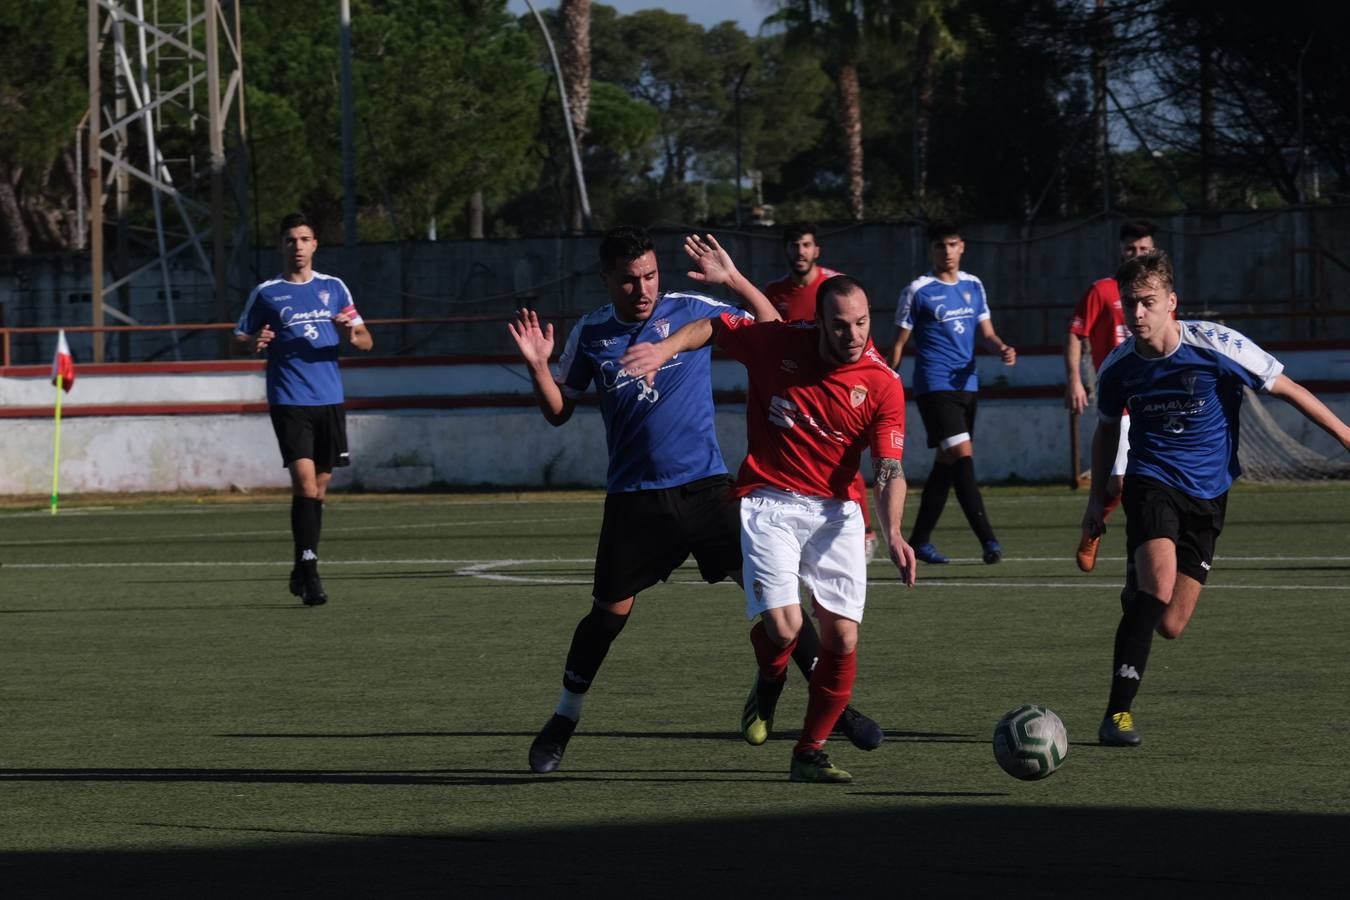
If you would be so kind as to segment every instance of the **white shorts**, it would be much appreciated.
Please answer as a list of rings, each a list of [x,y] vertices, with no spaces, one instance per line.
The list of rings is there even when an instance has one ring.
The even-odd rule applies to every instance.
[[[817,604],[838,616],[857,622],[862,620],[866,589],[866,563],[861,509],[855,501],[807,497],[771,488],[758,488],[741,500],[740,508],[744,582],[747,600],[747,618],[752,619],[770,609],[799,604],[801,584],[810,589]]]
[[[1128,414],[1122,414],[1120,421],[1120,429],[1119,440],[1116,454],[1111,471],[1111,476],[1124,476],[1128,460],[1130,418]]]

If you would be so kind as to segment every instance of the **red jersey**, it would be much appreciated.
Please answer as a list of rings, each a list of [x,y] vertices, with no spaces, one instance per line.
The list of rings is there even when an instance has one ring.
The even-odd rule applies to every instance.
[[[1104,278],[1093,283],[1080,300],[1074,310],[1069,329],[1070,334],[1089,340],[1094,368],[1099,367],[1114,348],[1131,335],[1124,322],[1124,315],[1118,286],[1114,278]]]
[[[750,320],[724,313],[719,345],[746,366],[749,383],[747,406],[748,453],[737,478],[736,494],[743,497],[759,486],[768,486],[809,496],[847,500],[858,470],[863,449],[869,445],[874,458],[902,458],[904,446],[905,400],[901,381],[869,340],[858,362],[832,368],[820,357],[817,328],[776,322],[755,324]]]
[[[791,322],[802,321],[813,321],[815,317],[818,290],[823,281],[841,273],[822,266],[817,266],[818,274],[809,284],[802,286],[797,284],[791,274],[770,283],[764,288],[764,294],[785,321]]]

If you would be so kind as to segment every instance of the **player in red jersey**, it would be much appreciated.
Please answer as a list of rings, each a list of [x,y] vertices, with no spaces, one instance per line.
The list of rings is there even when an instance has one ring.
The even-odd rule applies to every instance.
[[[843,273],[818,264],[821,253],[817,226],[813,223],[805,222],[785,228],[782,237],[783,251],[790,270],[787,275],[766,285],[763,292],[783,320],[789,322],[811,322],[815,321],[818,289],[827,279]],[[863,518],[866,559],[870,562],[876,550],[876,536],[871,524],[865,483],[860,472],[853,485],[851,498],[859,504]]]
[[[858,504],[848,496],[864,447],[870,447],[874,465],[876,502],[891,556],[906,586],[915,584],[916,557],[900,531],[906,487],[902,466],[905,406],[903,386],[870,341],[870,315],[866,293],[856,279],[836,275],[822,285],[814,324],[736,323],[734,315],[692,323],[658,344],[635,345],[621,362],[630,375],[654,373],[677,353],[705,345],[717,333],[721,347],[748,367],[749,391],[747,405],[748,453],[738,477],[748,618],[760,617],[750,634],[759,667],[759,711],[769,725],[803,618],[798,594],[803,583],[812,591],[821,635],[821,653],[811,676],[805,724],[792,754],[791,781],[846,784],[853,777],[833,764],[821,748],[851,695],[856,673],[856,648],[865,599],[866,568],[860,536],[862,525]]]
[[[1065,345],[1066,385],[1066,407],[1076,415],[1086,410],[1088,396],[1080,374],[1082,340],[1088,341],[1094,367],[1099,367],[1114,348],[1131,335],[1125,324],[1119,289],[1113,276],[1095,281],[1080,299],[1073,312]],[[1154,249],[1155,224],[1146,220],[1131,220],[1122,224],[1119,233],[1120,258],[1123,262]],[[1128,440],[1129,420],[1127,412],[1122,422],[1119,442],[1107,489],[1106,517],[1119,505],[1129,445]],[[1093,571],[1102,535],[1084,531],[1075,554],[1078,567],[1085,572]]]
[[[764,293],[781,318],[786,322],[815,321],[818,288],[825,280],[841,273],[821,265],[818,261],[821,254],[817,227],[810,222],[786,228],[782,236],[783,251],[790,270],[787,275],[766,285]]]

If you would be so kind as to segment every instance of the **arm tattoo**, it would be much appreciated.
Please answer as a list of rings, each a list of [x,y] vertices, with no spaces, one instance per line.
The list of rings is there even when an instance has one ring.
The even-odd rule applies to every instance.
[[[905,479],[901,460],[892,458],[877,458],[873,462],[875,481],[879,488],[883,488],[893,478]]]

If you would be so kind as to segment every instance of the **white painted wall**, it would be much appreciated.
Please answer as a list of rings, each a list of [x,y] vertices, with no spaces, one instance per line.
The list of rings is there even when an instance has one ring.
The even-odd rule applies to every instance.
[[[604,487],[607,450],[598,410],[583,407],[562,428],[551,428],[532,406],[507,409],[363,411],[348,414],[353,466],[335,474],[335,488],[354,486],[373,490],[427,487],[433,485],[534,487],[543,485]],[[68,418],[63,422],[61,478],[62,492],[213,490],[285,486],[288,482],[266,414],[186,415]],[[1069,476],[1067,417],[1059,398],[992,400],[980,401],[976,435],[976,467],[981,480],[1060,481]],[[259,402],[263,397],[261,372],[179,375],[81,376],[66,402],[84,405],[111,403]],[[400,396],[422,394],[529,393],[522,367],[476,365],[349,369],[344,375],[349,396]],[[50,490],[53,428],[50,418],[0,418],[0,495],[44,495]],[[1350,379],[1350,351],[1289,354],[1285,360],[1294,378]],[[0,378],[0,406],[34,406],[51,403],[53,389],[45,378]],[[718,409],[717,426],[725,457],[734,471],[745,451],[743,410],[729,406]],[[1058,357],[1028,357],[1010,371],[987,359],[992,374],[1006,372],[1010,383],[1056,383]],[[1270,409],[1294,436],[1325,456],[1341,452],[1331,440],[1276,400]],[[910,478],[922,479],[932,464],[914,403],[908,408],[909,437],[905,465]],[[715,380],[719,390],[743,386],[744,371],[735,363],[717,362]],[[1350,394],[1324,397],[1341,418],[1350,419]]]

